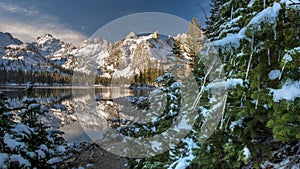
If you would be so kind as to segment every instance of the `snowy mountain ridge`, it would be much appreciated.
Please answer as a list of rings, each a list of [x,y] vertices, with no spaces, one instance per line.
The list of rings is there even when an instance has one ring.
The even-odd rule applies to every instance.
[[[95,61],[97,65],[97,74],[101,77],[105,78],[118,77],[124,77],[133,76],[140,73],[149,67],[149,63],[156,64],[161,60],[174,60],[176,56],[173,52],[173,48],[178,44],[183,52],[186,62],[192,62],[193,59],[189,52],[188,46],[178,40],[179,38],[161,36],[156,32],[146,35],[135,35],[132,31],[124,39],[112,44],[103,39],[89,39],[84,41],[77,47],[55,38],[52,35],[48,34],[38,37],[36,42],[28,43],[24,43],[14,37],[8,33],[0,33],[0,70],[5,71],[39,72],[58,73],[63,72],[63,70],[72,71],[76,71],[86,73],[85,62],[80,63],[82,58],[88,58]]]
[[[0,32],[0,49],[1,49],[6,46],[12,44],[20,44],[23,42],[15,38],[10,34],[8,33],[4,33]]]

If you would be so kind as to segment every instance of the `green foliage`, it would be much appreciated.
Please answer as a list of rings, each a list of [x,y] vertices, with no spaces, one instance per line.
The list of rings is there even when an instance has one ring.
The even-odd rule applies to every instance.
[[[280,101],[280,102],[273,105],[274,112],[271,115],[271,119],[268,121],[267,126],[271,128],[274,134],[274,138],[279,141],[288,142],[296,140],[300,140],[300,111],[299,113],[300,107],[300,99],[296,99],[296,100],[292,102],[286,101]]]
[[[274,142],[278,141],[289,143],[299,141],[300,126],[299,105],[299,98],[292,101],[282,100],[278,102],[274,101],[270,89],[278,89],[289,79],[300,81],[299,73],[300,61],[298,46],[300,46],[299,39],[300,30],[299,29],[299,10],[282,5],[275,23],[269,22],[262,22],[258,25],[248,25],[252,18],[265,9],[272,6],[275,1],[266,1],[265,4],[260,1],[254,1],[253,6],[247,6],[250,1],[238,1],[234,0],[225,2],[218,0],[213,1],[212,14],[206,33],[212,41],[221,39],[227,36],[229,33],[236,34],[245,28],[245,38],[240,39],[239,45],[234,47],[229,45],[218,47],[221,60],[224,61],[227,78],[240,78],[244,79],[243,85],[235,88],[228,91],[228,99],[226,105],[226,113],[223,120],[225,125],[217,130],[201,147],[197,152],[197,156],[191,165],[195,168],[231,168],[240,168],[244,166],[248,166],[259,168],[262,162],[267,159],[272,158],[271,150],[274,149]],[[273,70],[280,70],[281,76],[275,79],[269,79],[269,72]],[[249,159],[245,159],[242,151],[245,146],[250,149],[251,155]],[[283,59],[286,54],[291,55],[292,61],[284,61]],[[242,18],[233,23],[230,21],[241,16]]]
[[[9,110],[5,104],[6,104],[6,98],[4,94],[0,90],[0,134],[1,142],[0,144],[3,145],[3,139],[2,139],[5,133],[11,129],[14,124],[13,119],[13,115]]]
[[[8,116],[4,117],[2,112],[6,112],[7,108],[2,103],[3,99],[3,95],[1,95],[1,135],[1,148],[0,155],[3,157],[7,157],[3,161],[7,168],[56,168],[60,166],[62,167],[62,161],[68,155],[65,151],[66,143],[62,136],[62,132],[58,130],[51,129],[40,122],[40,117],[45,113],[46,109],[41,108],[41,105],[37,103],[36,99],[30,98],[24,101],[24,107],[19,110],[18,118],[21,121],[14,122],[12,116]],[[33,88],[29,86],[27,93],[28,96],[33,94]],[[5,124],[2,121],[3,120],[7,120]],[[5,115],[11,115],[6,113]]]
[[[161,91],[165,93],[167,102],[166,101],[167,106],[163,107],[156,105],[151,105],[156,107],[155,112],[148,112],[149,114],[156,115],[157,112],[163,112],[157,118],[157,120],[146,122],[148,123],[133,123],[131,127],[124,126],[124,127],[117,126],[120,131],[125,135],[129,135],[132,137],[145,137],[152,136],[156,134],[164,131],[170,127],[178,114],[180,107],[180,88],[179,84],[174,79],[174,75],[170,74],[169,72],[158,78],[157,83],[161,85]],[[139,109],[144,110],[149,110],[150,101],[148,97],[143,97],[138,100],[135,104]],[[165,98],[160,98],[159,101],[157,97],[154,104],[159,104],[163,102]],[[154,126],[155,130],[151,130]],[[138,132],[135,131],[138,129]]]
[[[157,83],[161,85],[161,90],[166,94],[167,98],[167,105],[169,106],[163,107],[157,107],[161,109],[161,110],[154,109],[158,112],[163,112],[157,119],[157,120],[146,123],[137,123],[133,124],[134,128],[123,127],[118,129],[124,134],[128,134],[132,137],[148,137],[162,132],[169,128],[178,114],[180,102],[180,87],[175,80],[173,74],[167,73],[157,79]],[[170,161],[168,152],[152,157],[141,159],[130,159],[128,163],[128,168],[142,168],[144,169],[165,168],[166,164]],[[138,101],[136,104],[140,109],[147,109],[149,104],[148,100],[143,101],[145,102]],[[161,101],[159,100],[155,100],[155,104]],[[138,133],[135,132],[136,129],[140,129]],[[154,127],[157,130],[149,130]],[[177,106],[170,106],[175,105]],[[154,113],[156,112],[151,112]]]
[[[238,37],[230,44],[215,46],[218,52],[228,79],[235,78],[243,79],[243,85],[228,89],[228,94],[224,117],[218,128],[211,137],[201,144],[199,149],[193,149],[195,157],[188,167],[189,169],[198,168],[261,168],[263,162],[268,161],[275,161],[274,151],[286,145],[292,146],[300,141],[300,98],[296,98],[289,100],[283,99],[276,101],[273,97],[272,89],[279,89],[288,81],[299,83],[300,79],[300,31],[299,27],[300,23],[300,10],[291,6],[286,6],[284,2],[279,0],[261,1],[254,1],[250,6],[250,0],[243,1],[233,0],[229,1],[225,0],[213,0],[211,16],[207,23],[206,34],[213,44],[218,40],[228,37]],[[169,150],[176,155],[168,154],[147,159],[143,159],[136,163],[138,167],[147,166],[147,168],[162,168],[173,162],[172,156],[181,155],[185,153],[180,151],[181,144],[174,150]],[[204,64],[202,63],[201,56],[196,54],[195,63],[193,66],[193,72],[199,85],[203,85],[206,72]],[[250,24],[250,22],[264,11],[274,7],[274,3],[279,3],[281,7],[278,14],[275,18],[264,16],[256,20],[256,24]],[[196,120],[191,137],[199,138],[201,134],[201,126],[204,121],[204,116],[199,112],[199,116]],[[203,110],[209,106],[209,102],[202,101],[199,109]],[[270,78],[270,71],[276,71],[280,73],[274,78]],[[188,39],[195,42],[199,34],[196,34],[195,36]],[[192,28],[190,25],[190,35],[192,35]],[[205,96],[210,95],[206,91]],[[170,124],[165,122],[166,127]]]

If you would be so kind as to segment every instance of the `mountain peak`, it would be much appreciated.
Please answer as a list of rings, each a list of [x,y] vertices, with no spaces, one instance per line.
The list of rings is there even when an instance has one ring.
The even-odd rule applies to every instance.
[[[45,34],[42,36],[38,37],[36,42],[35,43],[36,47],[38,48],[40,53],[44,56],[51,56],[55,55],[55,53],[59,51],[68,46],[62,41],[53,37],[51,34]]]
[[[78,47],[79,50],[83,48],[87,48],[85,47],[92,48],[96,48],[98,47],[102,49],[110,49],[112,45],[112,44],[105,39],[93,38],[95,39],[88,39],[83,41]]]
[[[152,38],[155,39],[159,39],[160,37],[160,33],[159,35],[158,31],[154,31],[156,32],[152,33]]]
[[[126,37],[125,39],[136,39],[137,37],[135,33],[134,32],[130,32]]]
[[[47,38],[52,38],[53,40],[53,38],[52,34],[47,33],[41,36],[37,37],[37,40]]]
[[[21,43],[23,42],[18,39],[13,37],[10,33],[6,33],[0,32],[0,48],[2,48],[6,46],[12,44],[16,44],[18,45],[23,44]]]
[[[52,42],[56,43],[61,41],[60,40],[55,38],[50,34],[44,34],[43,36],[37,37],[37,44],[41,45],[43,44],[50,43],[54,43]]]

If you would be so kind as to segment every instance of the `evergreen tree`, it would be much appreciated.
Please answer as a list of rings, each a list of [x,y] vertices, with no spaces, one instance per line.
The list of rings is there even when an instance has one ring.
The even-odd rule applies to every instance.
[[[225,65],[227,78],[239,78],[243,79],[243,85],[230,89],[226,107],[226,113],[224,119],[224,125],[219,129],[215,133],[206,143],[202,145],[193,165],[202,168],[238,168],[245,166],[249,166],[259,168],[264,160],[272,158],[271,150],[278,149],[278,141],[288,142],[290,144],[299,142],[300,125],[299,127],[299,98],[294,98],[294,100],[288,100],[283,98],[279,100],[274,99],[275,95],[271,92],[281,88],[288,82],[292,83],[299,81],[299,75],[295,74],[299,66],[298,58],[299,36],[299,8],[295,8],[289,5],[287,1],[243,1],[232,0],[227,2],[215,0],[212,14],[207,31],[207,34],[211,40],[213,45],[219,50],[219,55]],[[287,63],[285,57],[287,53],[292,53],[292,56]]]
[[[198,51],[199,51],[201,46],[200,41],[201,36],[202,38],[202,32],[199,21],[198,22],[197,18],[193,18],[191,21],[186,34],[187,34],[187,43],[189,46],[192,52],[192,56],[195,56]]]
[[[3,152],[5,152],[4,147],[5,149],[4,139],[4,135],[9,132],[14,125],[13,119],[13,115],[8,109],[5,104],[6,104],[6,98],[4,94],[0,90],[0,153]]]
[[[65,142],[61,135],[63,134],[61,131],[52,129],[42,124],[39,119],[44,113],[48,109],[41,108],[41,105],[37,103],[36,99],[28,97],[33,95],[33,89],[32,85],[28,85],[27,94],[28,98],[24,102],[24,108],[21,109],[19,114],[20,122],[14,124],[4,135],[3,141],[5,148],[5,153],[1,154],[4,158],[2,162],[5,168],[56,168],[62,165],[62,161],[67,154],[65,154]]]
[[[157,83],[160,84],[162,92],[166,93],[167,99],[166,107],[157,106],[162,104],[165,98],[157,97],[153,96],[145,99],[139,99],[136,104],[139,109],[146,110],[149,108],[150,102],[156,109],[152,112],[148,112],[147,116],[150,122],[144,123],[133,123],[134,128],[126,127],[119,129],[125,135],[129,135],[132,137],[148,137],[162,132],[169,128],[176,119],[179,112],[181,95],[180,90],[180,85],[175,79],[173,74],[169,73],[165,73],[165,74],[161,76],[156,79]],[[129,168],[135,167],[147,169],[150,168],[162,168],[167,165],[170,160],[168,152],[152,157],[141,159],[137,162],[134,158],[129,160]],[[157,115],[157,120],[150,120],[152,116],[156,117]],[[160,112],[164,112],[163,113],[158,116]],[[172,137],[167,139],[173,139]]]

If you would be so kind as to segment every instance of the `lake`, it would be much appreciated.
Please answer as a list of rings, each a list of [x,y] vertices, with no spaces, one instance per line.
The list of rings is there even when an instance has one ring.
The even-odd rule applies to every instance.
[[[134,90],[126,88],[110,87],[94,87],[78,86],[74,87],[70,86],[54,86],[48,87],[42,86],[38,86],[34,88],[34,95],[41,104],[49,108],[49,112],[51,113],[46,121],[48,125],[55,126],[61,126],[61,124],[65,124],[59,128],[66,133],[64,136],[66,140],[70,142],[81,141],[90,141],[90,139],[82,128],[81,121],[72,120],[74,117],[82,119],[82,115],[84,116],[86,112],[91,106],[88,104],[96,102],[106,101],[106,104],[96,105],[99,107],[111,106],[110,104],[114,99],[123,98],[129,96],[141,96],[149,93],[151,91],[148,89],[136,89]],[[25,94],[25,86],[0,86],[0,90],[5,94],[8,99],[8,103],[10,108],[15,108],[21,106],[23,101],[27,98]],[[76,106],[83,110],[80,117],[74,112],[76,110]]]

